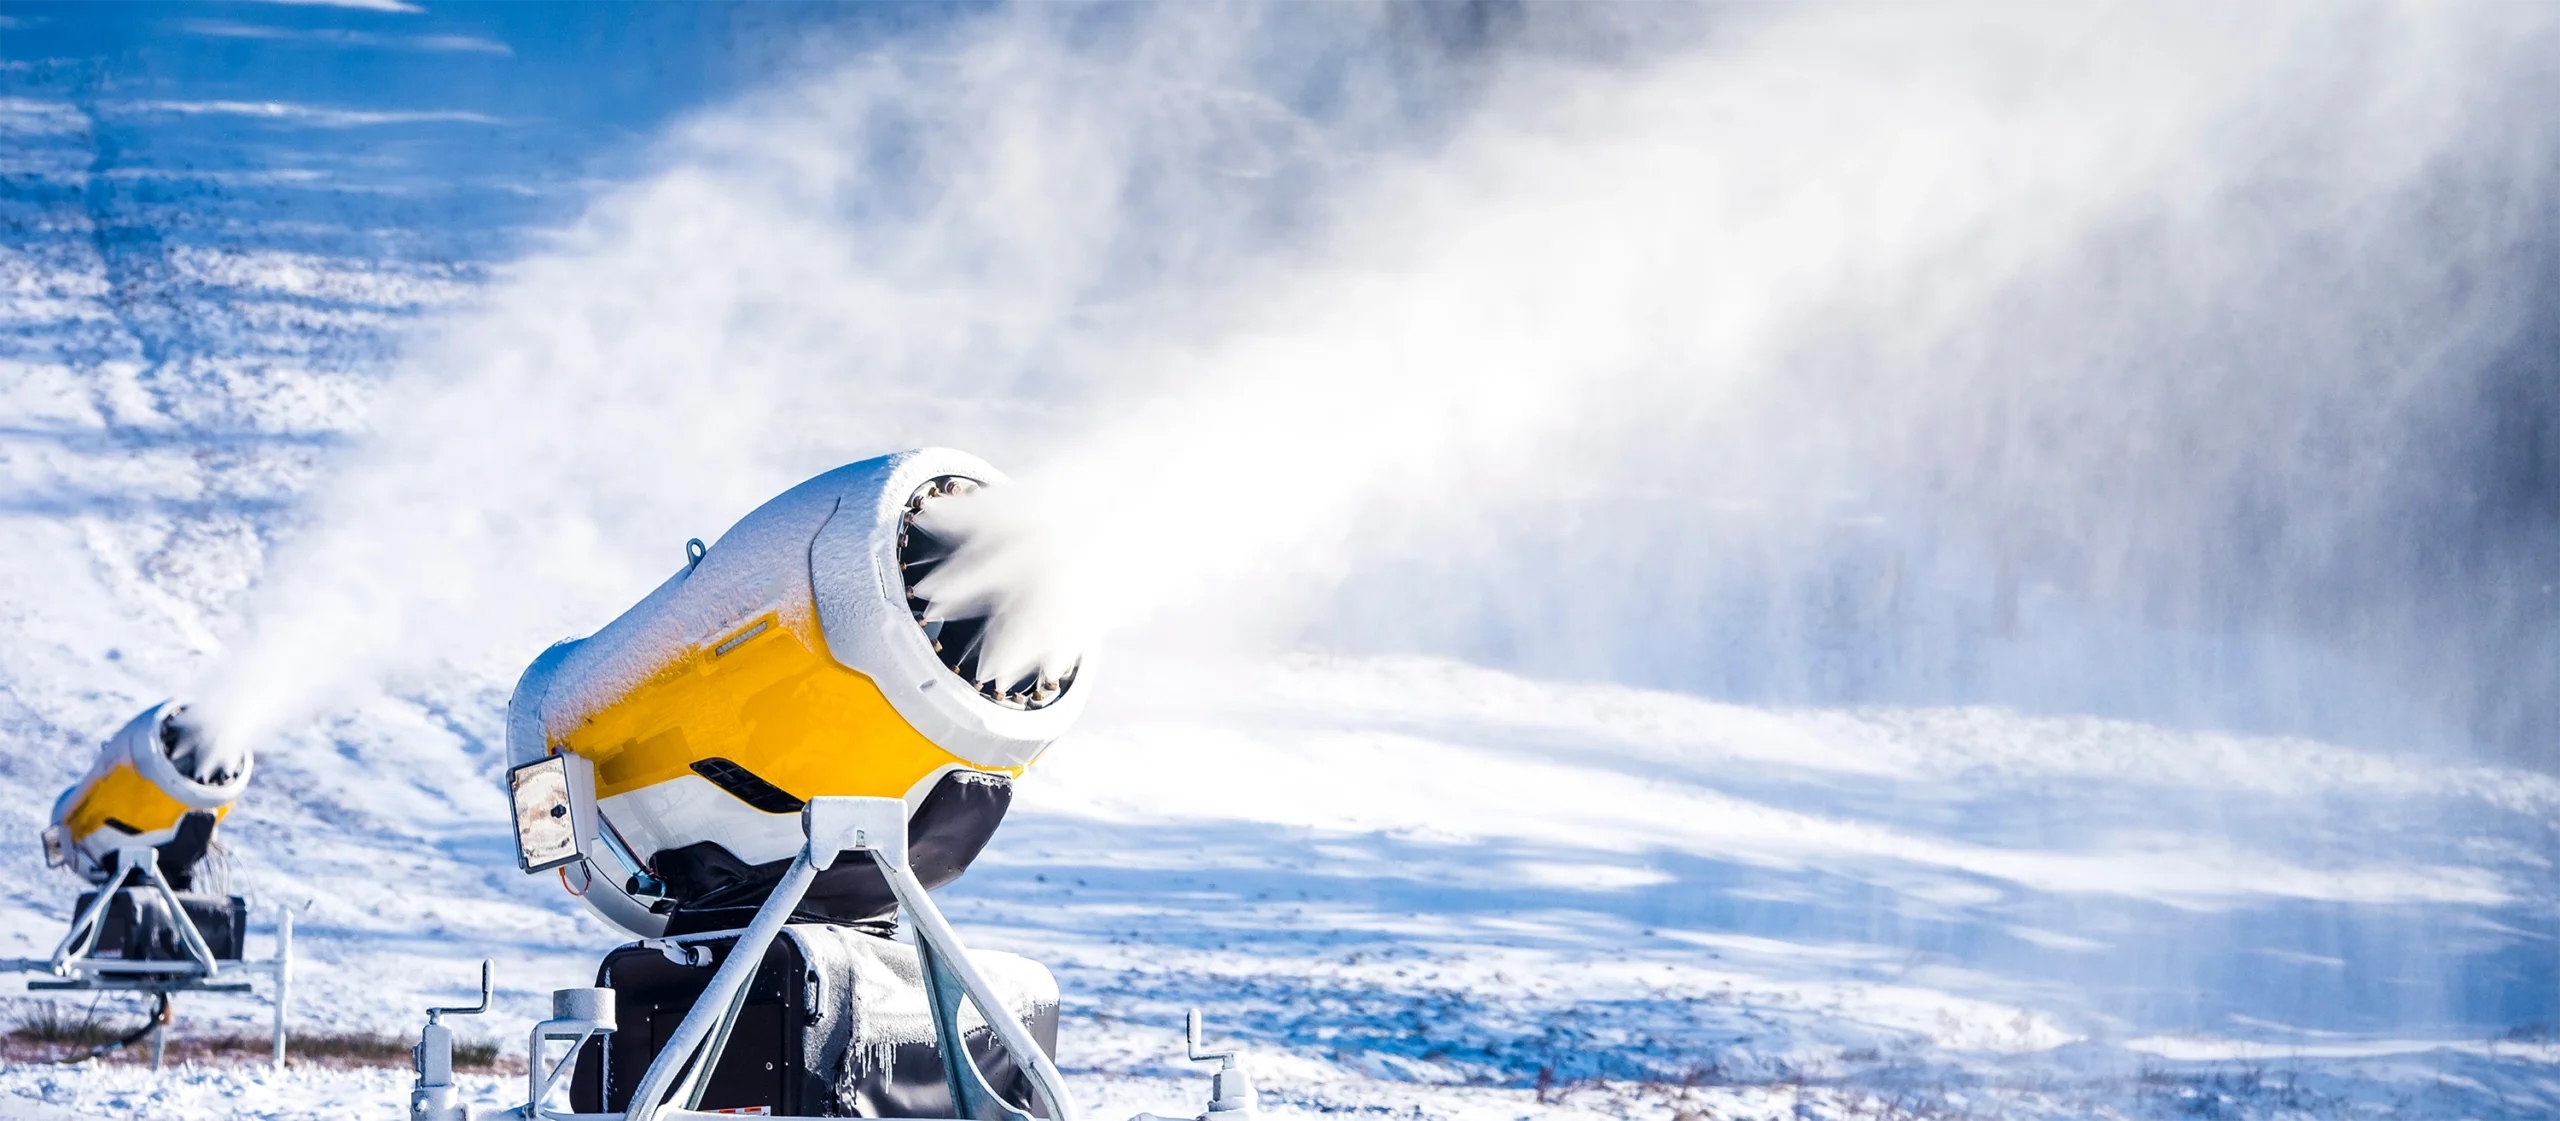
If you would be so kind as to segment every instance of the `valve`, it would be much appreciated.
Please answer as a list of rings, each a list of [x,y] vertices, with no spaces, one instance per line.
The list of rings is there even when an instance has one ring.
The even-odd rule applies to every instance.
[[[1258,1116],[1258,1104],[1249,1073],[1239,1063],[1242,1052],[1236,1049],[1209,1051],[1203,1049],[1201,1014],[1195,1007],[1188,1011],[1186,1019],[1186,1049],[1189,1060],[1195,1062],[1219,1061],[1220,1065],[1212,1074],[1212,1095],[1200,1121],[1250,1121]]]
[[[452,1030],[439,1022],[442,1015],[477,1015],[489,1010],[492,993],[491,962],[482,961],[480,999],[475,1007],[432,1007],[426,1010],[427,1022],[412,1052],[416,1081],[411,1097],[411,1121],[470,1121],[468,1106],[457,1102],[452,1075]]]

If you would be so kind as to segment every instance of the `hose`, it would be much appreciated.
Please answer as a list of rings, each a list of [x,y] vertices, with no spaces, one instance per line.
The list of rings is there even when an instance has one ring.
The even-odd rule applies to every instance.
[[[155,1007],[142,1027],[123,1038],[93,1046],[85,1054],[53,1060],[58,1064],[74,1064],[87,1061],[128,1047],[147,1037],[151,1032],[172,1022],[170,996],[166,993],[154,993]]]

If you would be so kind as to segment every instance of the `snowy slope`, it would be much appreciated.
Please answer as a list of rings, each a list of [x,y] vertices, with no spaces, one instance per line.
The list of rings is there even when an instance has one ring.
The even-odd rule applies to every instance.
[[[1769,711],[1610,687],[1546,684],[1437,661],[1303,657],[1252,668],[1270,687],[1216,710],[1164,700],[1212,694],[1201,671],[1127,665],[1093,726],[1056,749],[982,863],[945,895],[953,919],[979,944],[1031,952],[1054,964],[1068,995],[1064,1061],[1084,1091],[1119,1106],[1170,1109],[1189,1091],[1169,1048],[1185,1006],[1253,1047],[1272,1101],[1307,1110],[1419,1107],[1443,1116],[1535,1113],[1543,1079],[1557,1114],[1666,1115],[1686,1106],[1790,1111],[1799,1097],[1853,1116],[1867,1095],[1962,1116],[2178,1115],[2217,1094],[2235,1098],[2220,1115],[2272,1117],[2301,1102],[2315,1115],[2541,1116],[2558,1107],[2551,1078],[2560,1050],[2516,1019],[2549,969],[2548,822],[2560,785],[2538,775],[2417,766],[2314,744],[1976,711]],[[310,1018],[395,1026],[467,983],[477,955],[500,955],[505,1037],[616,940],[499,866],[494,815],[438,847],[420,835],[283,853],[274,825],[242,834],[264,889],[353,888],[338,861],[417,869],[411,888],[315,905]],[[148,1096],[135,1075],[15,1071],[0,1087],[84,1104],[157,1101],[186,1114],[227,1098],[189,1081]],[[238,1091],[240,1107],[300,1116],[327,1093],[397,1107],[397,1083],[305,1078]],[[431,871],[438,851],[479,858],[488,882]]]
[[[10,189],[0,196],[12,235],[0,247],[7,376],[0,378],[0,531],[12,545],[0,561],[0,724],[12,745],[0,765],[28,797],[0,806],[0,830],[33,837],[53,791],[95,747],[97,727],[164,696],[221,645],[287,516],[288,504],[351,434],[359,406],[406,325],[473,292],[484,269],[438,245],[380,233],[371,183],[305,192],[271,225],[202,220],[240,203],[218,175],[116,174],[106,137],[118,122],[58,101],[24,98],[0,106],[0,126],[10,134]],[[228,832],[241,885],[262,913],[327,895],[335,906],[306,912],[319,961],[328,961],[332,922],[385,931],[411,918],[421,878],[466,897],[481,885],[491,800],[475,760],[480,730],[447,717],[447,704],[482,721],[493,700],[482,687],[445,701],[430,695],[313,738],[310,753],[269,753],[241,826]],[[48,951],[59,934],[70,885],[23,845],[0,852],[12,890],[0,933],[11,954]],[[361,970],[313,973],[311,1009],[326,1023],[379,983]],[[357,795],[385,771],[385,753],[409,774],[396,796],[368,811]],[[508,916],[491,930],[557,931],[565,915]],[[491,921],[468,903],[436,920],[457,926]],[[408,745],[423,733],[441,739],[430,764]],[[398,842],[362,844],[361,831],[387,829]],[[394,824],[375,819],[383,804],[398,807]]]
[[[2507,771],[2418,767],[2313,744],[1979,711],[1784,712],[1612,688],[1542,684],[1439,662],[1307,658],[1261,670],[1272,690],[1247,711],[1155,711],[1106,722],[1031,788],[1031,817],[959,893],[962,921],[1042,948],[1138,1058],[1149,1040],[1120,1021],[1165,1022],[1183,1000],[1200,1001],[1293,1057],[1309,1102],[1366,1100],[1346,1072],[1440,1084],[1562,1081],[1845,1084],[1995,1112],[2078,1114],[2102,1104],[2129,1110],[2241,1070],[2281,1070],[2342,1103],[2419,1099],[2456,1114],[2530,1116],[2552,1109],[2547,1042],[2505,1038],[2549,999],[2548,824],[2560,783]],[[1165,673],[1151,696],[1213,696],[1210,679]],[[1207,756],[1225,773],[1170,782],[1177,762]]]

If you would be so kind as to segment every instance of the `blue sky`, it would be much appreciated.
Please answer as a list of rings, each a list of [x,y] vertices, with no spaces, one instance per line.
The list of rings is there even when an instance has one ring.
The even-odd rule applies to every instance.
[[[155,233],[185,238],[190,230],[254,222],[268,230],[257,242],[294,241],[278,220],[306,214],[325,227],[413,232],[369,248],[390,257],[420,253],[483,260],[509,255],[517,231],[571,216],[591,183],[625,176],[650,137],[676,115],[772,76],[814,39],[874,39],[952,18],[966,7],[916,4],[484,3],[419,5],[383,0],[380,7],[282,3],[0,4],[0,97],[74,103],[91,119],[92,172],[124,172],[105,181],[118,209],[151,210],[154,199],[185,205],[187,220]]]

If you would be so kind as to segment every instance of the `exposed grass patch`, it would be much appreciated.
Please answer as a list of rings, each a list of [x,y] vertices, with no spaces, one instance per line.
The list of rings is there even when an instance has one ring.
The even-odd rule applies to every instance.
[[[25,1001],[4,1020],[8,1027],[0,1033],[0,1061],[20,1062],[76,1061],[87,1057],[91,1049],[123,1039],[146,1025],[150,1008],[113,1007],[108,1000],[95,998],[86,1001],[47,999]],[[410,1066],[413,1038],[389,1033],[337,1031],[289,1034],[288,1064],[337,1068]],[[182,1020],[167,1031],[163,1061],[171,1064],[191,1062],[226,1066],[264,1064],[272,1058],[272,1037],[263,1033],[196,1034],[188,1031]],[[521,1073],[521,1060],[501,1056],[495,1040],[456,1039],[453,1064],[458,1071]],[[97,1056],[101,1062],[149,1062],[150,1044],[147,1036],[124,1049]]]
[[[337,1033],[291,1038],[289,1042],[289,1054],[326,1063],[354,1065],[387,1065],[407,1063],[410,1059],[411,1041],[386,1034],[360,1033]],[[460,1047],[457,1047],[456,1065],[461,1066]]]
[[[7,1032],[10,1040],[24,1044],[87,1048],[121,1039],[143,1025],[140,1019],[128,1021],[121,1014],[105,1012],[97,1000],[81,1005],[63,1001],[46,1000],[34,1002],[14,1018]]]
[[[406,1067],[411,1064],[414,1039],[386,1033],[332,1032],[290,1036],[288,1043],[288,1062],[333,1067]],[[191,1053],[263,1061],[271,1054],[272,1042],[268,1036],[240,1036],[194,1038],[184,1041]],[[502,1073],[521,1069],[518,1063],[502,1062],[496,1041],[456,1039],[453,1056],[455,1070]]]

